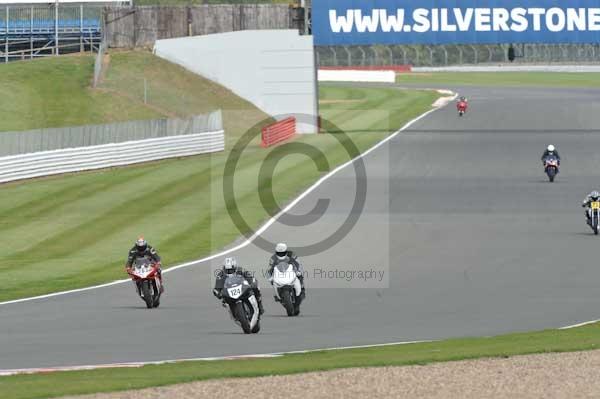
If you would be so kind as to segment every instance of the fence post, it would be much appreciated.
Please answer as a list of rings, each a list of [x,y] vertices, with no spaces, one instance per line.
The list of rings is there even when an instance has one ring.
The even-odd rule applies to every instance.
[[[83,4],[81,4],[80,7],[80,52],[84,52],[83,41]]]
[[[347,54],[347,66],[352,66],[352,58],[351,53],[347,47],[348,46],[343,46],[344,49]]]
[[[390,65],[394,65],[394,58],[392,50],[391,50],[390,46],[385,46],[385,47],[387,50],[390,57]]]
[[[442,47],[444,54],[444,63],[446,67],[448,64],[448,52],[445,45],[440,46]]]
[[[35,7],[31,6],[30,13],[30,59],[33,59],[33,36],[34,16],[34,8]]]
[[[366,58],[366,54],[362,47],[360,46],[358,46],[359,51],[360,50],[362,58],[361,61],[361,65],[364,66],[365,64]]]
[[[55,0],[55,55],[59,55],[59,51],[58,30],[58,4],[59,6],[58,0]]]
[[[374,45],[369,47],[370,48],[374,56],[373,61],[369,64],[374,65],[379,65],[379,58],[378,53]]]
[[[336,66],[338,65],[337,59],[337,55],[335,50],[333,46],[330,46],[329,48],[333,55],[333,65]]]
[[[5,63],[8,63],[8,50],[9,44],[8,46],[9,30],[9,7],[7,4],[6,9],[6,25],[5,44]]]

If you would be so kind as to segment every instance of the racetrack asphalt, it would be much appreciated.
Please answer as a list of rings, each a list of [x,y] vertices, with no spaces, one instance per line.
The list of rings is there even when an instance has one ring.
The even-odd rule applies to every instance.
[[[598,237],[585,225],[581,201],[588,192],[600,187],[600,91],[587,89],[497,88],[455,88],[470,99],[470,110],[460,119],[451,105],[434,112],[363,158],[367,173],[367,199],[357,224],[342,241],[316,255],[300,257],[306,268],[308,297],[298,318],[286,318],[283,307],[273,301],[272,292],[262,275],[269,253],[250,244],[235,254],[239,262],[256,271],[263,290],[266,312],[259,335],[244,335],[211,294],[211,270],[218,266],[203,263],[165,275],[167,292],[159,309],[147,310],[129,283],[46,299],[0,306],[0,369],[33,368],[251,354],[465,336],[481,336],[558,327],[600,317],[600,268],[597,263]],[[313,208],[318,198],[330,198],[327,214],[309,226],[286,226],[277,222],[263,235],[274,241],[284,240],[294,246],[313,243],[328,235],[345,220],[355,196],[356,181],[352,167],[346,167],[311,193],[291,211],[299,215]],[[563,159],[561,172],[553,184],[547,182],[539,159],[545,146],[554,143]],[[315,270],[373,270],[383,273],[383,281],[324,277]]]

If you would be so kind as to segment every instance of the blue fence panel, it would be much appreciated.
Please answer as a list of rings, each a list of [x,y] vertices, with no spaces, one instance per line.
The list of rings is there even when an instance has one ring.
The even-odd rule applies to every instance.
[[[594,0],[400,0],[320,0],[313,3],[312,18],[312,31],[316,45],[411,44],[474,44],[521,43],[600,43],[600,0]]]

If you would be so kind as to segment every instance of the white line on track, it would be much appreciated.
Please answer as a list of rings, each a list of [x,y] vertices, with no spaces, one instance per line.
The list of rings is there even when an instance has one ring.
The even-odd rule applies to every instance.
[[[570,325],[558,328],[559,330],[563,330],[575,328],[584,326],[595,323],[600,322],[600,319],[595,320],[587,321],[572,325]]]
[[[285,213],[290,210],[299,202],[336,173],[372,152],[395,137],[418,121],[427,116],[441,107],[435,107],[410,121],[401,128],[356,157],[337,167],[322,177],[305,191],[257,230],[256,230],[252,236],[238,245],[223,251],[198,260],[184,263],[164,270],[163,273],[167,273],[225,256],[249,245],[261,234],[266,230]],[[130,281],[130,279],[124,279],[93,286],[30,297],[0,302],[0,306],[44,299],[93,290],[125,283]],[[454,94],[448,101],[449,102],[456,98],[458,94]]]
[[[378,344],[342,347],[338,347],[318,349],[271,353],[216,357],[176,359],[170,360],[142,362],[133,362],[93,365],[73,366],[42,368],[36,368],[0,370],[0,376],[6,376],[22,374],[30,374],[45,373],[67,371],[80,371],[111,368],[137,368],[149,365],[156,365],[186,362],[203,361],[236,360],[245,359],[275,358],[286,355],[313,353],[313,352],[343,350],[368,348],[397,345],[403,345],[420,343],[437,342],[429,340],[421,341],[408,341]]]

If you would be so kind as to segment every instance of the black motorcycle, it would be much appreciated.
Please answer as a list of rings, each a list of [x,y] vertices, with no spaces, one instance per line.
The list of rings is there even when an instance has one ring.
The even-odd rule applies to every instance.
[[[256,333],[260,331],[260,316],[258,302],[254,294],[252,287],[244,277],[236,274],[226,278],[222,292],[222,299],[224,304],[228,305],[230,314],[236,324],[240,325],[245,334]]]

